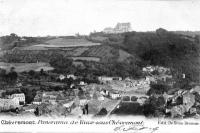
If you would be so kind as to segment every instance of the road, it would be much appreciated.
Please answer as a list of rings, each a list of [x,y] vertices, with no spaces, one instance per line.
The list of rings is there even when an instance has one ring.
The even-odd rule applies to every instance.
[[[116,104],[115,103],[115,107],[114,105],[113,108],[107,113],[106,117],[109,117],[111,113],[115,110],[118,105],[120,104],[121,100],[118,100]]]

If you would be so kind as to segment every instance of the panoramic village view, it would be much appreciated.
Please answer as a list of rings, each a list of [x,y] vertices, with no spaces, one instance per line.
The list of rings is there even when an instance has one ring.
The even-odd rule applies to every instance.
[[[132,115],[139,115],[147,117],[182,118],[200,118],[200,48],[200,33],[187,31],[170,31],[160,28],[154,31],[144,32],[136,32],[131,27],[131,23],[127,22],[119,22],[115,25],[106,28],[99,32],[94,31],[87,35],[81,35],[78,33],[73,36],[44,36],[40,37],[20,36],[14,33],[0,37],[0,116],[20,116],[51,117],[55,116],[62,117],[102,117]]]

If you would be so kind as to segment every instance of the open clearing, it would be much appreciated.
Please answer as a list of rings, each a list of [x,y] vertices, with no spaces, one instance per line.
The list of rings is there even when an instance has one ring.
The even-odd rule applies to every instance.
[[[11,67],[15,67],[15,71],[17,72],[30,71],[30,70],[39,71],[42,69],[45,71],[53,70],[54,68],[49,65],[51,64],[47,63],[8,63],[0,62],[0,68],[4,69],[8,71],[9,71]]]
[[[89,41],[85,39],[78,39],[80,38],[73,39],[59,38],[55,38],[57,39],[53,39],[45,42],[45,44],[41,44],[35,45],[33,46],[37,46],[49,48],[58,47],[56,48],[63,47],[74,47],[87,46],[91,46],[100,45],[100,43],[94,43]]]

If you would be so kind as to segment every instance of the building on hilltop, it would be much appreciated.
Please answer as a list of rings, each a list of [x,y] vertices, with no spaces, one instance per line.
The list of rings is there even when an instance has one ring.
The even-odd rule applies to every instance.
[[[127,22],[129,23],[117,23],[117,26],[116,24],[115,28],[108,27],[103,30],[104,33],[111,34],[115,34],[119,33],[130,32],[131,30],[131,23]]]
[[[117,24],[114,29],[114,32],[117,33],[122,33],[131,31],[131,24],[129,23],[117,23]]]
[[[114,32],[114,28],[108,27],[104,29],[103,32],[106,33],[110,34]]]

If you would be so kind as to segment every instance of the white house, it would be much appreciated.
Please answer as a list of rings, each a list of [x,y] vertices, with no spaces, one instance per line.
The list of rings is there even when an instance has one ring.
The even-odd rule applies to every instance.
[[[129,23],[117,23],[117,24],[114,29],[115,34],[116,33],[120,33],[127,32],[131,31],[131,24]]]
[[[19,93],[17,94],[13,94],[8,97],[10,99],[17,99],[18,100],[20,105],[24,105],[25,103],[25,97],[24,93]]]
[[[16,98],[12,98],[14,99],[0,99],[0,111],[5,110],[16,109],[14,108],[20,107],[19,102],[20,101]]]
[[[78,78],[74,75],[72,74],[69,74],[68,76],[67,74],[67,78],[72,78],[74,80]]]
[[[100,76],[102,77],[98,77],[98,80],[103,83],[106,83],[110,81],[116,80],[121,81],[123,79],[120,77],[112,77]]]
[[[83,81],[80,81],[80,84],[78,85],[85,85],[87,84]]]
[[[112,33],[116,34],[119,33],[127,32],[131,31],[131,24],[129,23],[117,23],[117,24],[114,28],[110,27],[105,28],[103,31],[105,33],[111,34]]]
[[[64,80],[66,78],[62,73],[60,76],[59,74],[59,79],[62,80]]]
[[[109,95],[109,91],[104,89],[100,91],[100,94],[104,96],[108,96]]]
[[[113,99],[116,99],[121,97],[121,94],[119,92],[110,90],[109,92],[109,96]]]
[[[40,105],[42,103],[42,99],[33,99],[35,100],[31,103],[33,104]]]

